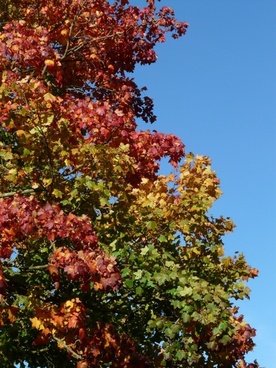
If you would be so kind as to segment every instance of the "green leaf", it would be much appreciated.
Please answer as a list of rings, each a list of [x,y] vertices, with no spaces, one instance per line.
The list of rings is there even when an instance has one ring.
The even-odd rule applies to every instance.
[[[154,278],[158,284],[159,285],[161,285],[165,283],[165,282],[169,280],[169,278],[168,274],[164,272],[165,273],[158,273],[154,274]]]
[[[26,156],[30,156],[32,152],[28,149],[26,148],[24,148],[23,151],[23,156],[28,157]]]
[[[134,283],[134,281],[130,279],[129,280],[125,280],[124,283],[128,288],[132,288]]]
[[[178,294],[181,296],[193,295],[193,288],[191,287],[182,287],[184,288],[179,288],[178,290]]]
[[[166,242],[167,241],[167,237],[165,235],[161,234],[158,238],[158,241],[162,242]]]
[[[176,353],[176,358],[178,361],[182,361],[186,356],[186,354],[184,350],[178,350]]]
[[[55,188],[52,193],[53,196],[57,198],[62,198],[63,197],[63,193],[59,190]]]
[[[143,275],[143,271],[141,270],[137,270],[139,271],[134,272],[135,279],[137,280],[141,279]]]
[[[184,323],[186,323],[190,322],[192,318],[191,319],[191,315],[187,313],[183,313],[182,315],[182,319]]]
[[[224,345],[228,344],[231,340],[231,337],[229,335],[225,335],[218,341],[220,342]]]
[[[147,228],[151,230],[153,230],[157,227],[157,223],[154,221],[150,221],[146,223]]]
[[[139,296],[143,294],[144,292],[144,290],[139,286],[137,287],[136,287],[135,291],[136,295],[140,295]]]
[[[47,247],[42,247],[44,248],[40,248],[40,252],[42,253],[46,253],[49,252],[49,248]]]
[[[121,275],[123,278],[127,276],[131,273],[131,269],[129,268],[124,268],[123,270],[122,268]]]
[[[0,157],[5,160],[7,161],[12,159],[13,158],[13,154],[11,152],[3,150],[1,150],[0,153]]]
[[[146,255],[148,253],[149,249],[148,245],[147,247],[146,245],[143,249],[142,247],[141,254],[142,255]]]

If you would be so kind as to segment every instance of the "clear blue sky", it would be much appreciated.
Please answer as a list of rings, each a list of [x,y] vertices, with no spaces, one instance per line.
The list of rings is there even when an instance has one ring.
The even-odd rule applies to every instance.
[[[276,0],[162,0],[161,4],[174,7],[177,18],[188,22],[190,26],[185,37],[176,41],[171,39],[157,47],[159,58],[155,65],[138,68],[135,75],[140,86],[148,85],[148,94],[155,99],[155,112],[159,118],[153,127],[157,130],[175,134],[181,137],[186,146],[186,151],[210,156],[215,170],[221,180],[221,186],[224,194],[213,208],[213,214],[232,217],[237,226],[234,233],[225,238],[226,252],[232,256],[236,250],[245,253],[248,263],[260,270],[260,276],[249,284],[252,291],[250,300],[241,302],[240,312],[244,314],[247,321],[257,329],[256,347],[253,353],[248,355],[248,359],[257,359],[262,367],[275,368],[276,356],[276,321],[275,317],[276,305],[275,289],[276,281],[276,131],[275,123],[276,113]],[[140,4],[145,3],[141,0],[135,2]]]

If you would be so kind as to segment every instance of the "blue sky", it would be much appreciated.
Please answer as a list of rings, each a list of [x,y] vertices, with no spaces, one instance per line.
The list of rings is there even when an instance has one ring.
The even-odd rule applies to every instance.
[[[138,68],[134,75],[140,86],[148,85],[148,95],[154,98],[156,112],[158,119],[152,128],[161,131],[175,134],[181,137],[186,146],[186,151],[211,156],[213,167],[221,181],[221,186],[224,193],[213,209],[213,214],[231,217],[237,226],[234,233],[225,238],[226,252],[231,255],[237,250],[245,253],[248,263],[260,270],[260,276],[249,284],[252,291],[250,301],[242,301],[240,311],[251,325],[257,329],[256,346],[255,351],[248,356],[248,360],[257,359],[262,367],[274,368],[276,359],[275,317],[276,303],[275,293],[276,275],[276,136],[276,17],[276,0],[216,0],[162,0],[161,4],[174,7],[177,18],[190,24],[187,34],[184,38],[175,41],[171,39],[157,47],[159,58],[155,65]]]

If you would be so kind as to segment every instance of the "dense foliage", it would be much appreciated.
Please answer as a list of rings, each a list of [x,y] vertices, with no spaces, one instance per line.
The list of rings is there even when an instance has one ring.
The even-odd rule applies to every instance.
[[[131,76],[137,64],[150,64],[156,61],[155,44],[164,41],[168,32],[176,39],[185,34],[188,24],[176,21],[172,8],[156,7],[155,0],[149,0],[140,8],[125,0],[2,0],[0,6],[0,237],[0,365],[5,368],[27,363],[29,368],[46,367],[211,367],[258,367],[257,363],[249,365],[244,360],[245,354],[252,349],[255,332],[238,313],[235,301],[250,296],[246,281],[257,275],[257,270],[250,267],[241,253],[231,257],[224,254],[222,237],[235,227],[229,218],[213,218],[209,211],[214,201],[221,195],[219,181],[211,167],[209,158],[185,153],[183,144],[179,138],[152,130],[138,131],[137,118],[149,123],[155,122],[152,100],[145,95],[145,88],[139,88]],[[159,175],[160,160],[168,157],[174,173],[168,176]]]

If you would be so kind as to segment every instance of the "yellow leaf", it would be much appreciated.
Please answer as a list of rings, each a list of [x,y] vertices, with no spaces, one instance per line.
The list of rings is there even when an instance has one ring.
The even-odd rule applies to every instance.
[[[20,49],[18,45],[13,45],[12,48],[13,51],[18,51]]]
[[[42,180],[45,187],[49,186],[52,182],[52,178],[45,178]]]
[[[47,58],[44,62],[45,65],[49,67],[51,67],[55,65],[55,64],[54,60],[48,59]]]
[[[32,323],[32,327],[37,329],[40,330],[44,330],[45,328],[42,321],[40,320],[36,317],[30,319]]]
[[[44,96],[44,101],[47,102],[54,102],[56,99],[56,97],[50,93],[46,93]]]
[[[59,339],[57,342],[58,348],[63,349],[64,349],[64,348],[66,344],[61,340],[63,339]]]
[[[24,136],[27,135],[27,132],[23,130],[20,129],[15,132],[18,137],[22,136],[23,134]]]
[[[65,28],[61,30],[60,34],[65,37],[66,36],[68,35],[68,29]]]
[[[17,318],[19,308],[15,306],[11,306],[8,311],[8,318],[11,323],[15,322],[15,321]]]
[[[69,309],[69,310],[74,307],[74,305],[73,301],[69,300],[65,302],[64,305],[64,309]]]
[[[39,184],[37,182],[33,182],[31,186],[34,190],[35,189],[39,188]]]

